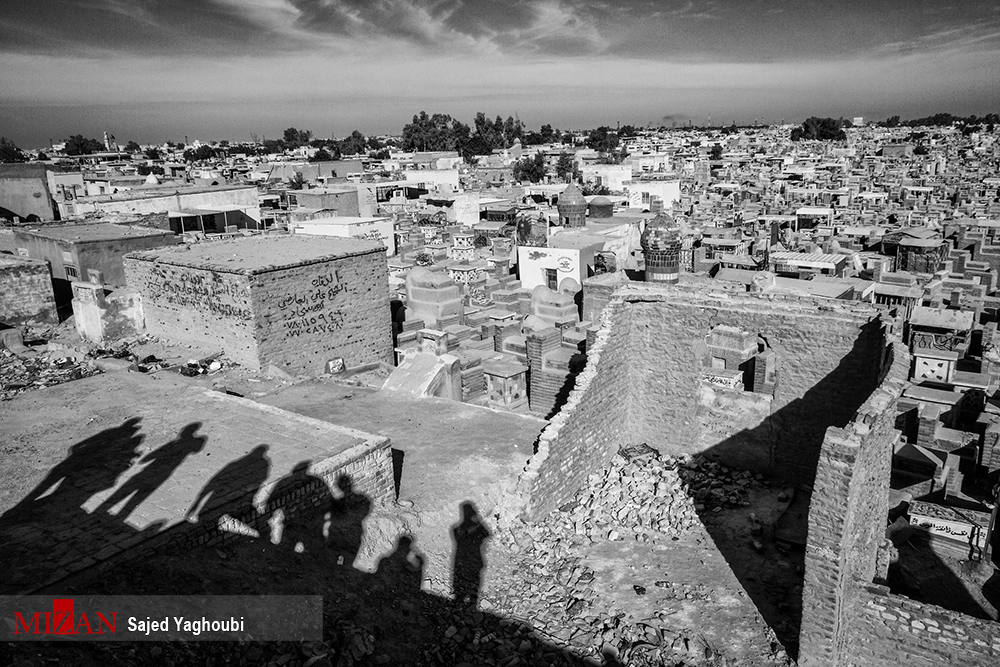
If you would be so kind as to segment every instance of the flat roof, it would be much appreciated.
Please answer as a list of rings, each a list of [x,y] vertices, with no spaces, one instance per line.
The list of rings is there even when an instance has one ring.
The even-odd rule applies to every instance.
[[[14,266],[37,265],[47,265],[47,263],[43,260],[0,253],[0,268]]]
[[[156,236],[173,236],[173,231],[139,226],[121,225],[109,223],[90,223],[86,224],[52,225],[38,228],[16,229],[15,234],[26,234],[41,238],[76,243],[83,243],[116,240],[124,238],[136,238]]]
[[[328,217],[307,219],[294,221],[294,226],[323,225],[332,225],[345,226],[384,221],[391,221],[391,217],[383,216],[372,217],[362,216],[330,216]]]
[[[126,258],[144,261],[155,262],[204,270],[250,275],[353,256],[378,252],[384,256],[385,248],[381,243],[360,239],[328,236],[294,235],[281,236],[263,235],[164,248],[128,254]]]
[[[938,328],[961,330],[967,330],[972,328],[974,319],[974,312],[949,309],[938,309],[921,306],[915,306],[911,314],[910,321],[911,326],[926,326]]]
[[[219,191],[234,190],[244,190],[253,189],[256,197],[256,186],[248,184],[233,184],[197,186],[181,186],[169,184],[153,185],[122,191],[112,194],[108,194],[80,197],[79,201],[89,202],[94,201],[124,201],[136,199],[148,199]]]

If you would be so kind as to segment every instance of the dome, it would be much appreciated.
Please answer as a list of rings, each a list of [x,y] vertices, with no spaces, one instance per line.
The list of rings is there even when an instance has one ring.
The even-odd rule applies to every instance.
[[[648,222],[639,240],[644,252],[652,251],[665,250],[674,246],[680,247],[680,233],[679,226],[671,215],[665,212],[661,212]]]
[[[609,218],[613,216],[614,206],[613,202],[605,196],[598,196],[591,199],[588,206],[589,214],[592,218]]]
[[[586,206],[587,202],[582,192],[574,183],[570,183],[559,195],[557,203],[557,207],[580,205]]]
[[[152,185],[157,185],[160,181],[154,173],[149,173],[145,180],[145,184]]]

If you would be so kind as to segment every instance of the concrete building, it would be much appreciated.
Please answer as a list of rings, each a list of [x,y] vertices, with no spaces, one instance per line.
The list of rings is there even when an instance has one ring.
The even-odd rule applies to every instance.
[[[172,232],[153,228],[102,223],[56,225],[33,228],[17,228],[13,234],[19,256],[45,261],[49,264],[57,306],[66,307],[72,299],[71,282],[84,281],[113,286],[125,286],[125,276],[122,259],[127,253],[177,244],[180,240]]]
[[[291,191],[287,194],[290,207],[296,206],[326,212],[330,215],[339,216],[359,216],[358,189],[355,185],[331,186],[324,188],[305,190]]]
[[[386,247],[386,254],[390,257],[396,255],[396,247],[394,229],[394,224],[391,218],[383,217],[358,217],[336,216],[309,219],[295,222],[290,225],[290,230],[295,234],[299,234],[364,239],[380,243]]]
[[[17,218],[30,222],[49,221],[56,219],[58,210],[55,206],[50,188],[47,165],[36,163],[24,164],[0,164],[0,218],[12,219]]]
[[[226,227],[247,228],[258,228],[261,218],[257,187],[244,185],[197,186],[179,187],[175,185],[148,185],[117,193],[81,198],[58,203],[60,216],[64,218],[77,217],[89,214],[118,215],[134,215],[167,214],[168,219],[161,227],[171,229],[178,234],[184,231],[199,231],[205,233],[221,233],[226,231]]]
[[[347,367],[392,360],[392,338],[386,258],[382,244],[350,238],[292,236],[245,238],[131,254],[125,260],[128,285],[141,293],[147,330],[155,335],[196,346],[222,348],[227,357],[258,372],[273,366],[292,375],[323,373],[331,361]]]

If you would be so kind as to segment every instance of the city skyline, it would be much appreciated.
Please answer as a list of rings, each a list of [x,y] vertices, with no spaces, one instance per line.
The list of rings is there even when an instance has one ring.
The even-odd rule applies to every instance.
[[[0,53],[6,65],[0,72],[0,132],[25,148],[40,147],[78,133],[98,137],[105,129],[124,141],[249,139],[251,134],[276,138],[288,126],[310,129],[318,136],[395,133],[418,111],[446,113],[469,123],[478,110],[491,115],[516,115],[531,129],[546,123],[565,129],[624,123],[640,126],[703,123],[798,122],[808,116],[920,117],[943,111],[960,115],[994,113],[1000,105],[995,73],[1000,67],[1000,7],[988,2],[966,2],[957,7],[928,2],[773,2],[742,3],[541,1],[498,4],[479,0],[383,0],[373,3],[329,0],[215,0],[180,3],[42,0],[17,7],[0,28]]]

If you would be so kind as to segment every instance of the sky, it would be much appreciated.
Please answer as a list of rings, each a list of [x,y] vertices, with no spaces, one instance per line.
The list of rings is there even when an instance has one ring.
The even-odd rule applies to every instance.
[[[870,0],[745,0],[691,2],[683,0],[511,0],[34,0],[8,4],[0,21],[0,133],[24,148],[42,147],[77,133],[100,138],[106,130],[122,143],[279,137],[287,126],[311,130],[316,137],[344,136],[356,129],[367,135],[398,132],[417,112],[445,113],[470,124],[476,112],[518,118],[533,130],[546,123],[562,129],[631,125],[711,124],[799,122],[809,116],[885,118],[892,115],[913,118],[944,112],[962,115],[1000,112],[1000,2],[988,1]]]

